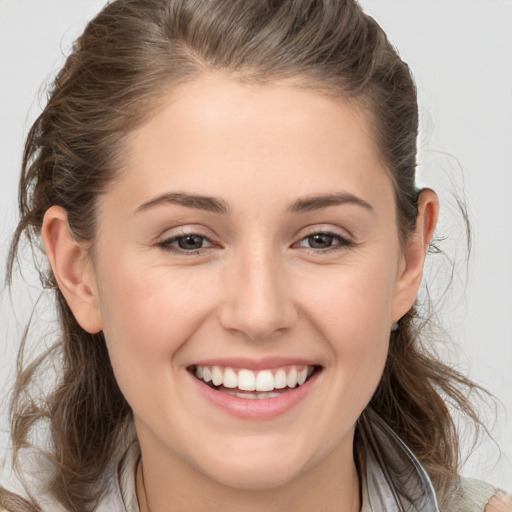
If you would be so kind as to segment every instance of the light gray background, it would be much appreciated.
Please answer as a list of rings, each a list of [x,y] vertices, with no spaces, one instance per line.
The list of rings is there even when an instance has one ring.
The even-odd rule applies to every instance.
[[[440,348],[453,363],[496,395],[503,403],[493,433],[498,445],[487,440],[469,459],[463,470],[464,474],[480,478],[512,490],[512,135],[512,2],[508,0],[366,0],[361,3],[377,19],[413,70],[418,84],[422,124],[419,183],[437,189],[443,202],[442,232],[458,239],[446,248],[459,253],[455,281],[441,315],[453,339],[452,349]],[[63,56],[88,19],[104,4],[103,0],[0,0],[0,261],[3,267],[8,241],[16,221],[15,202],[23,139],[45,100],[40,88],[63,62]],[[25,287],[22,293],[14,292],[15,314],[5,291],[0,297],[0,324],[2,336],[0,343],[0,451],[5,455],[7,448],[5,400],[13,373],[15,351],[19,336],[35,295],[28,295]],[[467,277],[464,265],[460,222],[453,207],[453,194],[463,191],[466,197],[474,229],[475,245]]]

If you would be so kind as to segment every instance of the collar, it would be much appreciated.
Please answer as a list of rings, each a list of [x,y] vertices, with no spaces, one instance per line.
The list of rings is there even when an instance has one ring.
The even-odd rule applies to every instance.
[[[362,488],[362,507],[361,512],[439,512],[435,490],[426,472],[418,460],[393,430],[372,410],[366,410],[367,419],[364,424],[360,424],[362,438],[366,447],[367,457]]]

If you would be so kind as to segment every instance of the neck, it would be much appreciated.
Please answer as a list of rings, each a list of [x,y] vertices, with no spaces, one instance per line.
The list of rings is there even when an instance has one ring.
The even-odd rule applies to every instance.
[[[274,488],[254,489],[244,489],[228,487],[211,479],[187,465],[175,464],[162,466],[160,462],[142,449],[141,445],[142,456],[137,469],[136,483],[140,512],[177,512],[185,510],[189,512],[224,512],[226,508],[248,512],[281,512],[286,509],[296,512],[311,512],[311,510],[321,510],[325,512],[356,512],[360,510],[360,487],[358,475],[352,459],[349,464],[345,464],[335,457],[326,460],[287,483]]]

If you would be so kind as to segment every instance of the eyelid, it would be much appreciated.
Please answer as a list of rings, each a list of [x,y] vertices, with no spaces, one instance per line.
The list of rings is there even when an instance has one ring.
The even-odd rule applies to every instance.
[[[166,251],[173,252],[179,255],[198,255],[212,249],[222,248],[220,244],[215,241],[215,237],[205,233],[202,227],[189,226],[179,226],[181,227],[166,230],[165,234],[157,239],[155,245]],[[291,247],[305,250],[315,254],[322,254],[342,250],[346,250],[357,244],[352,235],[347,233],[346,230],[337,229],[330,226],[323,227],[316,225],[303,228],[296,238],[297,241],[293,243]],[[310,248],[299,245],[307,239],[316,235],[326,235],[332,237],[338,241],[331,246],[326,248]],[[210,245],[196,249],[183,249],[176,246],[173,243],[186,236],[196,236],[205,240]]]
[[[301,234],[299,240],[291,246],[295,248],[303,249],[313,254],[323,254],[337,251],[346,250],[356,245],[356,243],[352,236],[348,236],[332,228],[327,228],[316,227],[305,233]],[[338,243],[324,249],[305,247],[298,244],[313,236],[322,234],[330,236],[334,238],[338,239]]]
[[[159,229],[158,232],[154,234],[153,242],[156,246],[159,243],[175,238],[194,235],[204,237],[213,243],[213,240],[218,240],[219,238],[218,234],[208,226],[198,223],[192,223],[185,222],[181,223],[177,223],[173,226],[168,225],[164,228]]]
[[[302,238],[319,233],[329,233],[346,239],[355,240],[357,238],[354,232],[347,226],[338,222],[334,218],[332,222],[327,221],[319,222],[314,221],[303,226],[296,231],[296,238]]]
[[[174,253],[178,255],[183,255],[187,256],[199,255],[213,248],[218,248],[220,244],[216,244],[212,239],[213,237],[207,235],[201,232],[201,230],[192,228],[188,229],[181,227],[179,232],[165,236],[160,237],[156,244],[157,246],[166,251]],[[186,236],[196,236],[201,238],[208,242],[210,245],[206,247],[202,247],[198,249],[193,249],[189,250],[180,248],[171,244]]]

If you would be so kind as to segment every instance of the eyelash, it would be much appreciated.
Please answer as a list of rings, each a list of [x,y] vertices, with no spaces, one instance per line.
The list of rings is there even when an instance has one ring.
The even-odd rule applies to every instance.
[[[183,233],[162,241],[157,244],[160,248],[166,251],[181,255],[199,255],[216,245],[207,237],[199,233],[189,232],[191,233]],[[354,242],[336,232],[327,230],[321,230],[310,233],[291,247],[303,247],[299,244],[306,240],[319,235],[330,237],[338,242],[333,245],[323,249],[304,247],[306,251],[312,254],[324,254],[351,248],[354,244]],[[186,237],[198,237],[210,244],[209,246],[196,249],[188,250],[174,246],[173,244]]]
[[[216,245],[207,237],[199,233],[189,232],[184,232],[158,243],[157,245],[164,250],[170,252],[181,255],[200,255],[206,250]],[[184,249],[171,245],[172,244],[177,242],[181,239],[187,238],[188,237],[199,237],[211,245],[207,247],[202,247],[197,249],[189,250]]]
[[[320,230],[310,233],[301,239],[295,246],[306,240],[319,235],[322,235],[330,237],[334,239],[333,242],[337,239],[337,243],[333,243],[333,245],[327,248],[323,249],[317,249],[309,247],[304,247],[308,252],[314,254],[324,254],[348,249],[354,246],[354,242],[336,232],[327,230]]]

